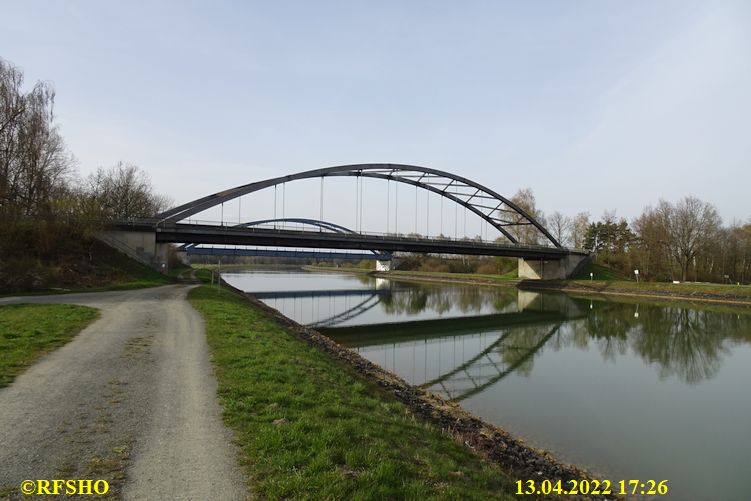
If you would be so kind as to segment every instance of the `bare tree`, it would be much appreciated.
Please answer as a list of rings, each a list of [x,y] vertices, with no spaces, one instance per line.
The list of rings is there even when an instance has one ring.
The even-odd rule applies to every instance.
[[[668,230],[670,251],[680,267],[683,281],[687,280],[689,267],[700,253],[708,249],[711,243],[718,235],[718,231],[721,227],[722,221],[713,205],[702,201],[697,198],[689,196],[676,203],[669,215],[670,224]]]
[[[572,219],[569,217],[564,215],[557,211],[556,211],[547,218],[547,228],[560,244],[565,246],[569,245],[569,240],[570,230],[573,223]]]
[[[720,240],[722,221],[713,205],[703,202],[697,198],[689,196],[674,204],[661,199],[656,208],[648,207],[634,223],[639,237],[642,258],[653,264],[668,261],[674,263],[678,268],[682,281],[687,281],[691,266],[697,267],[700,257],[709,255],[712,251],[712,247]]]
[[[49,215],[53,209],[54,193],[63,186],[74,164],[73,157],[67,152],[64,142],[54,121],[54,91],[48,83],[38,81],[28,93],[22,93],[23,72],[0,58],[0,213],[8,215],[40,216]]]
[[[154,193],[150,178],[146,173],[134,165],[121,162],[109,169],[100,168],[88,177],[88,185],[87,189],[90,212],[106,219],[122,219],[136,217],[149,217],[169,207],[171,201],[163,196]]]
[[[535,196],[530,188],[526,188],[518,191],[511,199],[511,201],[539,222],[544,220],[544,214],[536,206]],[[512,226],[508,227],[510,233],[521,243],[534,244],[540,243],[542,234],[534,225],[528,224],[519,217],[520,225]]]
[[[572,219],[569,231],[569,239],[568,239],[575,248],[583,248],[588,228],[590,223],[589,219],[591,215],[587,212],[580,212]]]

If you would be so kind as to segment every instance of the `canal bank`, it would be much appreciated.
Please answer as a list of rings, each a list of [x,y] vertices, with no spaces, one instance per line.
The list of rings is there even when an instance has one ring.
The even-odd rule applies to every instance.
[[[528,447],[497,427],[483,421],[457,406],[414,386],[310,328],[304,327],[263,303],[227,286],[224,290],[203,286],[191,292],[189,299],[204,318],[209,345],[212,350],[226,422],[234,428],[259,495],[269,497],[354,497],[365,494],[394,498],[415,497],[481,499],[513,499],[517,480],[563,480],[591,478],[584,472],[556,461],[550,454]],[[588,499],[612,499],[602,495]]]
[[[751,306],[751,286],[682,283],[678,284],[645,282],[640,283],[624,281],[541,281],[523,280],[518,283],[517,287],[525,290],[563,292],[569,294],[599,296],[613,296],[656,299],[681,302],[698,303],[719,303]]]
[[[444,273],[433,273],[410,271],[394,271],[386,272],[356,269],[342,269],[318,266],[307,266],[303,269],[315,271],[366,275],[379,278],[417,282],[492,286],[499,287],[515,287],[526,290],[535,291],[563,292],[580,296],[611,296],[658,299],[688,303],[722,303],[745,306],[751,306],[751,286],[696,283],[682,283],[678,284],[651,282],[592,280],[522,280],[505,276]]]

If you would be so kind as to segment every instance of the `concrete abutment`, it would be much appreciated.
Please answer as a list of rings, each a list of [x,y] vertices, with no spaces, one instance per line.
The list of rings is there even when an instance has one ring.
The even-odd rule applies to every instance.
[[[521,279],[546,280],[560,280],[570,278],[583,266],[588,262],[590,256],[581,254],[571,254],[559,259],[532,259],[518,258],[518,277]]]
[[[166,267],[168,260],[169,243],[161,243],[156,241],[156,233],[152,231],[118,230],[106,230],[101,232],[97,236],[98,239],[123,253],[141,263],[162,272],[166,272]]]

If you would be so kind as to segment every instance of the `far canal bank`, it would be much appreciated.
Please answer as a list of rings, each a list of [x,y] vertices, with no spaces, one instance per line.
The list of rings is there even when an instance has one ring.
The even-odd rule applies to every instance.
[[[611,480],[669,480],[671,499],[687,499],[718,495],[725,499],[743,499],[744,454],[751,441],[744,419],[751,411],[751,403],[743,390],[751,360],[751,317],[746,307],[694,305],[597,298],[576,299],[562,295],[517,289],[512,282],[503,287],[394,281],[360,274],[256,270],[224,274],[225,279],[242,289],[253,293],[269,307],[350,349],[388,373],[395,374],[410,387],[424,390],[496,427],[507,431],[536,448],[548,450],[567,463],[580,465]]]
[[[386,272],[361,269],[352,269],[317,266],[304,266],[305,270],[349,274],[358,274],[387,279],[417,282],[494,286],[499,287],[516,287],[520,289],[553,292],[561,292],[573,295],[612,296],[659,299],[682,302],[726,303],[732,305],[751,306],[751,285],[727,285],[708,283],[673,283],[595,280],[522,280],[506,276],[452,273],[438,273],[407,271],[394,271]]]

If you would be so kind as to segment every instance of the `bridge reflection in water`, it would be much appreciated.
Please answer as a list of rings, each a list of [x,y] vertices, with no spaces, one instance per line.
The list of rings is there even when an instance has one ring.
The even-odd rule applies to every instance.
[[[305,324],[318,330],[340,343],[354,349],[367,358],[378,362],[413,383],[451,400],[460,401],[481,392],[517,370],[524,371],[539,350],[559,334],[565,321],[584,317],[587,312],[566,296],[544,296],[526,291],[467,288],[417,288],[381,281],[381,288],[363,289],[292,291],[256,293],[256,297],[294,318],[303,319]],[[390,313],[389,318],[397,321],[382,322],[382,316],[376,311],[379,321],[373,322],[369,313],[377,307]]]
[[[355,349],[368,359],[381,360],[382,365],[406,378],[413,383],[451,400],[461,401],[483,391],[517,370],[524,370],[526,364],[530,364],[535,354],[559,334],[562,325],[568,320],[584,317],[585,313],[566,296],[544,297],[534,293],[520,291],[518,297],[502,313],[391,323],[373,324],[365,326],[322,329],[320,330],[340,343]],[[410,374],[402,373],[408,366]],[[411,357],[412,360],[397,360]]]

